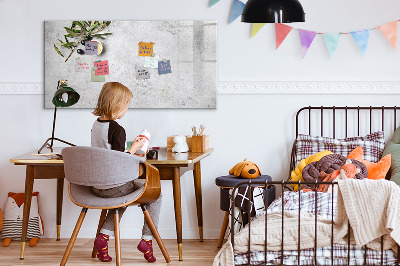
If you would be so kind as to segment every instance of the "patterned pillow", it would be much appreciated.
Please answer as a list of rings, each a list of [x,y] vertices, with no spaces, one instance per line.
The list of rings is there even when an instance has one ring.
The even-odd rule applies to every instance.
[[[299,134],[296,140],[295,155],[295,160],[296,166],[303,159],[318,152],[325,150],[328,150],[334,153],[343,155],[347,157],[350,152],[358,146],[361,146],[364,152],[364,159],[371,162],[378,162],[380,159],[385,145],[384,140],[384,135],[383,131],[379,131],[370,134],[363,137],[354,137],[342,139],[335,139],[327,137],[312,136],[308,135]]]

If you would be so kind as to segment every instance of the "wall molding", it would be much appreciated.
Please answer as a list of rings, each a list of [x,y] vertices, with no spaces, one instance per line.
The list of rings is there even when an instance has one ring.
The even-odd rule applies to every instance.
[[[16,94],[18,95],[23,94],[28,94],[26,95],[35,94],[44,94],[44,87],[43,83],[0,83],[0,94],[6,95],[9,94],[13,95]]]
[[[227,94],[400,94],[400,81],[326,81],[322,82],[316,81],[265,81],[261,82],[247,81],[221,81],[217,83],[217,93],[222,95]],[[30,95],[44,95],[44,83],[0,83],[0,94],[5,95],[19,95],[23,94]]]
[[[283,81],[261,82],[236,82],[229,81],[225,82],[218,82],[218,94],[400,94],[400,81],[391,82],[383,81],[326,81],[322,82],[310,81]]]

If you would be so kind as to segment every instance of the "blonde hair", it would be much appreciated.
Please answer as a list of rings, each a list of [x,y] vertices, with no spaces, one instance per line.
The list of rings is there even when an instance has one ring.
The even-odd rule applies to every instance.
[[[132,92],[128,88],[122,84],[118,82],[106,82],[103,86],[99,96],[96,108],[93,113],[94,115],[99,116],[103,116],[111,120],[117,119],[119,114],[130,102],[133,96]]]

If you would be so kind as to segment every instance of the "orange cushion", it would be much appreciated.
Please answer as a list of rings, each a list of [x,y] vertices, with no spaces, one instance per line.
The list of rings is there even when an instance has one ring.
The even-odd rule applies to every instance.
[[[352,152],[351,151],[347,158],[351,159],[355,159],[365,164],[367,168],[368,172],[368,179],[372,179],[376,180],[385,178],[387,173],[388,172],[391,165],[391,154],[388,154],[382,158],[379,162],[375,163],[367,161],[363,159],[363,151],[361,146],[356,147]]]

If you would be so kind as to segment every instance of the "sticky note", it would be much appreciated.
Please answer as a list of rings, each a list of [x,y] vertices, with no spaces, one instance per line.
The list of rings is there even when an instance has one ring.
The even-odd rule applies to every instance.
[[[91,81],[94,82],[105,82],[105,75],[100,75],[96,76],[95,74],[95,70],[93,68],[91,71]]]
[[[144,67],[151,68],[158,68],[159,55],[158,57],[158,55],[154,57],[146,57],[145,60]]]
[[[151,57],[153,52],[153,47],[154,43],[150,42],[151,43],[141,42],[137,45],[139,45],[139,56],[146,56]]]
[[[92,64],[91,61],[92,60],[88,57],[84,58],[77,58],[75,62],[75,68],[76,72],[90,72]]]
[[[148,79],[150,78],[150,74],[148,70],[144,67],[136,67],[135,71],[136,73],[136,79],[140,80],[143,79]]]
[[[103,60],[105,61],[95,61],[94,64],[95,68],[96,66],[95,74],[96,76],[103,75],[108,75],[109,73],[109,69],[108,60]]]
[[[158,71],[159,75],[165,74],[172,73],[170,62],[170,60],[165,61],[167,62],[161,61],[159,61],[158,66]]]
[[[96,41],[86,41],[85,44],[85,54],[88,55],[98,55],[99,53],[99,43]]]

